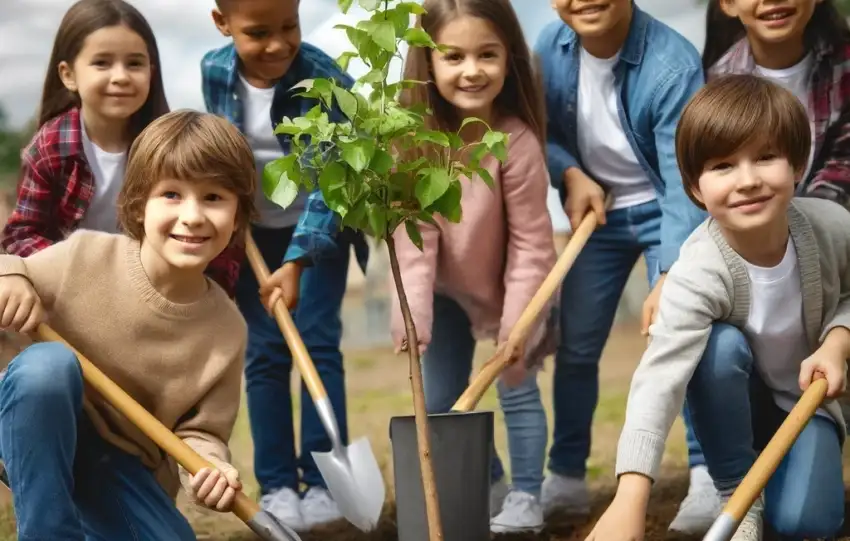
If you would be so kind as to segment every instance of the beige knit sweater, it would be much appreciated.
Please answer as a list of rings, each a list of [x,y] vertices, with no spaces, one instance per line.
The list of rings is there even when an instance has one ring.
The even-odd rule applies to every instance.
[[[153,415],[205,458],[214,463],[229,463],[230,455],[227,445],[238,411],[247,334],[246,323],[235,305],[215,282],[208,279],[208,292],[193,304],[174,304],[157,292],[148,279],[140,261],[140,245],[126,236],[79,229],[66,239],[25,258],[0,254],[0,276],[23,275],[32,282],[48,314],[48,324]],[[87,388],[84,409],[104,438],[128,452],[138,456],[151,468],[169,495],[176,498],[179,482],[177,465],[125,418],[96,395],[94,390]]]

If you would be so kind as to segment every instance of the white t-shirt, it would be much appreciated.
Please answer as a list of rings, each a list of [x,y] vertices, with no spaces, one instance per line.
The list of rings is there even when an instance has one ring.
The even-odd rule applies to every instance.
[[[307,194],[302,190],[290,206],[284,209],[268,199],[262,188],[263,170],[266,164],[284,155],[273,130],[271,119],[271,108],[275,89],[255,88],[240,75],[240,90],[244,108],[244,125],[245,135],[253,151],[257,172],[257,189],[255,193],[255,202],[259,215],[256,225],[268,228],[282,228],[296,225],[304,206]]]
[[[579,150],[586,173],[611,189],[613,196],[612,209],[628,207],[656,199],[657,195],[654,187],[642,168],[626,137],[618,113],[618,99],[613,70],[620,55],[607,59],[596,58],[581,47],[578,98],[577,141]]]
[[[794,94],[809,112],[809,83],[814,61],[813,53],[810,52],[798,63],[788,68],[782,69],[770,69],[757,65],[755,69],[756,74],[762,77],[770,80],[782,86]],[[814,157],[815,143],[813,130],[812,135],[812,142],[809,160],[803,179],[808,176]],[[811,120],[811,114],[809,114],[810,122],[810,126],[814,129]]]
[[[804,323],[800,274],[798,267],[797,254],[792,240],[789,236],[784,256],[779,264],[769,268],[756,266],[744,261],[750,280],[751,297],[749,314],[744,330],[754,356],[755,366],[766,385],[773,390],[776,404],[784,410],[791,411],[801,393],[798,381],[801,363],[812,353],[809,348]],[[818,412],[825,415],[824,411]]]
[[[86,159],[94,177],[94,193],[80,224],[80,228],[114,233],[120,231],[117,215],[117,199],[123,183],[126,166],[127,152],[118,153],[106,152],[91,141],[84,126],[81,122],[82,141],[84,153]]]

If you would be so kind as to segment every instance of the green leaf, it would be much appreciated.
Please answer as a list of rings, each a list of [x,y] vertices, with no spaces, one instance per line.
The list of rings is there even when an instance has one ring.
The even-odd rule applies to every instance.
[[[383,176],[387,174],[393,166],[393,157],[387,152],[380,148],[376,148],[373,156],[369,165],[369,168],[379,176]]]
[[[462,217],[462,208],[461,204],[462,192],[460,181],[453,180],[446,191],[432,206],[433,210],[440,213],[444,217],[451,222],[455,223],[459,223]]]
[[[440,168],[428,168],[421,171],[415,187],[415,195],[422,208],[427,208],[444,194],[449,187],[451,180],[447,171]]]
[[[357,101],[353,94],[344,88],[335,85],[332,90],[340,109],[346,117],[353,121],[357,113]]]
[[[363,138],[350,143],[340,143],[342,150],[342,156],[345,161],[355,172],[360,173],[369,165],[375,152],[375,141],[369,138]]]
[[[396,52],[396,40],[395,27],[391,21],[382,21],[376,24],[375,29],[371,36],[372,40],[383,49],[392,53]]]
[[[373,203],[367,203],[366,209],[369,225],[375,237],[379,239],[384,238],[387,228],[388,222],[387,209],[380,205],[376,205]]]
[[[392,21],[395,29],[395,35],[404,35],[410,25],[410,12],[403,9],[398,9],[397,7],[384,12],[388,20]],[[380,16],[384,14],[376,14]]]
[[[359,56],[357,52],[348,51],[342,53],[336,60],[337,63],[343,71],[347,71],[349,67],[350,60]]]
[[[413,244],[421,251],[423,250],[423,239],[420,231],[417,224],[410,220],[404,221],[404,223],[408,236]]]
[[[483,181],[492,189],[494,186],[494,180],[488,169],[481,167],[476,171]]]
[[[414,140],[417,142],[429,142],[437,144],[444,147],[449,147],[450,145],[449,137],[443,132],[432,130],[420,130],[414,136]]]
[[[381,4],[383,0],[359,0],[359,3],[362,8],[367,11],[373,11],[377,9]]]
[[[396,7],[396,9],[403,10],[407,11],[415,15],[420,15],[426,12],[422,5],[416,2],[400,2]]]
[[[359,78],[358,81],[365,83],[371,84],[383,82],[385,78],[385,75],[382,70],[373,69],[368,72]]]
[[[295,177],[294,170],[297,166],[297,155],[291,154],[267,163],[263,171],[263,193],[272,201],[283,208],[289,207],[295,199],[298,194],[298,186],[292,177]]]
[[[327,201],[331,195],[342,190],[345,186],[347,173],[346,168],[340,162],[329,162],[322,170],[319,176],[318,182],[323,195]]]
[[[347,14],[348,10],[349,10],[353,3],[353,0],[339,0],[338,3],[341,10],[343,14]]]
[[[420,28],[414,27],[415,28],[410,28],[404,33],[403,38],[409,45],[413,46],[435,48],[436,44],[435,43],[427,32]]]

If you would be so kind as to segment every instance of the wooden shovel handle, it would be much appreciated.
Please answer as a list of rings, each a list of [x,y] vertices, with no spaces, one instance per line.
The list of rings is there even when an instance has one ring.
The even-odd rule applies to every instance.
[[[158,420],[108,377],[80,352],[67,342],[47,324],[40,324],[36,332],[42,340],[62,343],[75,354],[81,366],[84,379],[94,390],[138,428],[166,453],[172,457],[192,475],[205,467],[214,468],[215,466],[205,459]],[[234,501],[232,511],[236,516],[245,522],[251,521],[260,510],[257,504],[246,496],[243,492],[239,490]]]
[[[318,374],[314,364],[287,308],[283,302],[279,300],[273,308],[274,316],[290,350],[297,368],[315,403],[328,397],[327,392]],[[269,270],[249,230],[246,234],[246,251],[247,257],[260,285],[266,284],[270,276]]]
[[[729,515],[737,521],[741,521],[760,494],[773,474],[804,428],[825,398],[828,386],[827,380],[820,373],[803,394],[757,459],[726,504],[722,514]]]
[[[525,339],[532,325],[557,289],[595,229],[597,225],[597,217],[595,212],[589,211],[574,232],[556,263],[521,315],[511,331],[507,342],[515,344]],[[473,410],[492,383],[510,363],[510,356],[498,353],[487,361],[455,404],[451,411],[465,412]]]

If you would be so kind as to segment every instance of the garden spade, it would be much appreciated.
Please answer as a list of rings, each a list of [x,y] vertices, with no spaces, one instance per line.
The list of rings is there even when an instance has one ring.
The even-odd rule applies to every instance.
[[[828,386],[827,381],[820,373],[816,373],[815,379],[797,402],[754,463],[724,507],[722,512],[714,522],[702,541],[729,541],[732,537],[743,519],[773,474],[804,428],[825,398]]]
[[[557,289],[597,225],[596,213],[589,212],[576,229],[555,265],[521,315],[510,335],[507,344],[487,361],[449,413],[428,415],[431,438],[431,448],[445,541],[490,541],[489,518],[490,463],[493,434],[493,413],[472,411],[495,379],[511,362],[510,349],[523,341],[537,318]],[[399,541],[429,541],[417,447],[414,417],[393,417],[390,426],[393,453]]]
[[[347,446],[343,445],[338,424],[327,393],[306,348],[284,303],[279,300],[273,308],[274,315],[290,349],[296,366],[314,402],[318,414],[332,443],[332,450],[328,452],[312,452],[313,458],[343,516],[356,527],[365,532],[373,530],[377,525],[385,499],[385,487],[382,475],[368,439],[361,438]],[[246,237],[246,254],[260,285],[264,284],[269,278],[269,271],[249,231]]]
[[[111,380],[87,358],[65,341],[62,337],[46,324],[41,324],[36,332],[45,341],[61,342],[74,352],[80,364],[85,381],[106,400],[163,450],[193,475],[203,468],[213,466],[139,404],[134,399]],[[233,501],[232,512],[264,541],[301,541],[300,537],[292,530],[278,521],[270,514],[263,510],[240,490]]]

